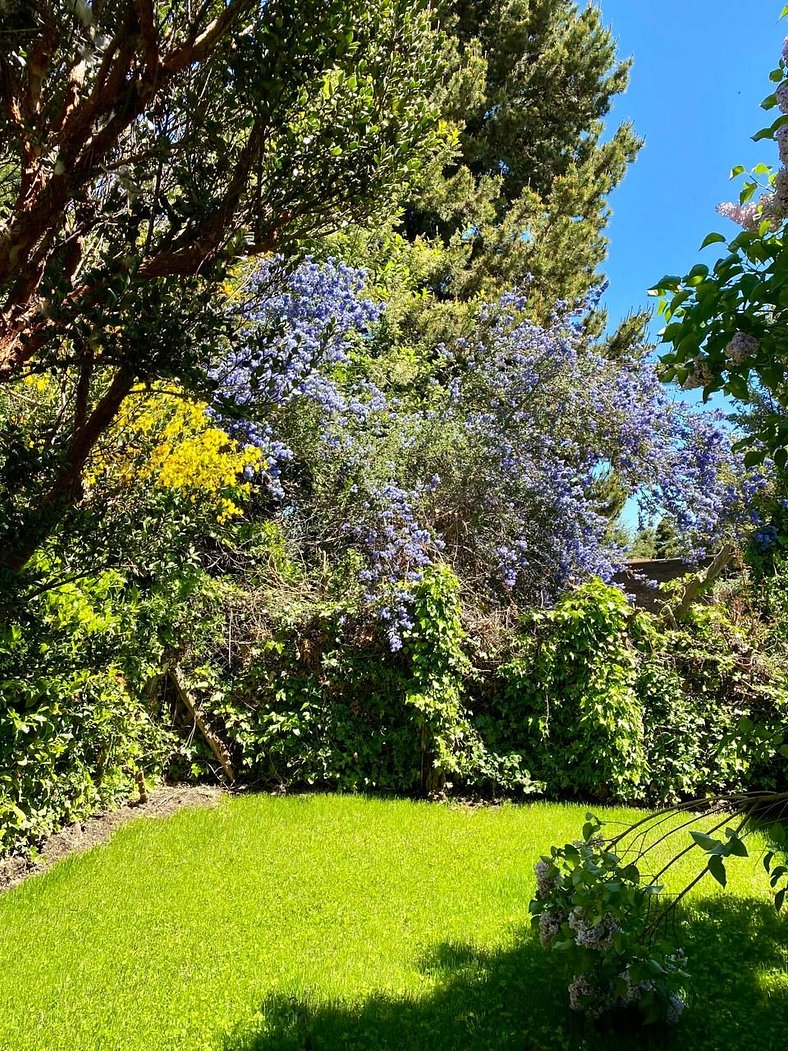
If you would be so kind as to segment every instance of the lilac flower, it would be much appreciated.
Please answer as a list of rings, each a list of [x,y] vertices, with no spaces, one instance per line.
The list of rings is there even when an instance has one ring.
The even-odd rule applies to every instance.
[[[750,230],[757,229],[760,221],[761,209],[764,200],[744,203],[725,202],[718,204],[716,211],[723,217],[729,219],[745,229]]]
[[[737,365],[742,363],[758,351],[759,345],[759,341],[754,337],[741,331],[737,331],[726,346],[725,351],[725,355],[732,363]]]

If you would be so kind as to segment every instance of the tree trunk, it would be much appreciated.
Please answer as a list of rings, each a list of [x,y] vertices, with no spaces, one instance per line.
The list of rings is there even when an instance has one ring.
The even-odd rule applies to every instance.
[[[6,543],[0,557],[0,568],[16,573],[22,570],[36,551],[52,533],[79,495],[82,472],[89,456],[102,434],[108,429],[134,384],[134,375],[120,369],[115,375],[109,387],[82,425],[77,426],[64,464],[49,492],[45,494],[38,508],[32,511],[23,531]]]

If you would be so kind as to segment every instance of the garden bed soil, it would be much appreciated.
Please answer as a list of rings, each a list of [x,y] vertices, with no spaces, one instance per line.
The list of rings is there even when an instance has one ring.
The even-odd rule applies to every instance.
[[[72,854],[109,842],[118,827],[138,817],[165,817],[186,806],[217,806],[222,795],[222,789],[213,786],[199,785],[195,786],[163,786],[149,791],[146,802],[131,802],[117,809],[96,815],[81,823],[71,825],[47,839],[35,860],[22,857],[11,857],[0,861],[0,892],[12,888],[31,876],[47,869],[56,862]]]

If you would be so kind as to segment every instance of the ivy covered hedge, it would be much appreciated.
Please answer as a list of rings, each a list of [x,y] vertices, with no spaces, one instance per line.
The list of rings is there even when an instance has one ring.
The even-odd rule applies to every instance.
[[[566,595],[553,609],[529,613],[509,629],[484,635],[465,626],[457,579],[446,567],[426,571],[414,594],[412,624],[399,651],[392,651],[380,623],[339,597],[299,607],[282,603],[278,615],[261,618],[249,593],[199,574],[191,581],[189,602],[173,602],[175,592],[134,586],[114,571],[45,592],[3,630],[0,723],[0,847],[4,852],[34,845],[58,826],[128,798],[139,789],[140,777],[215,778],[223,773],[188,709],[180,709],[166,688],[165,669],[177,665],[191,703],[226,749],[241,783],[267,789],[327,789],[522,798],[526,794],[656,804],[708,793],[779,786],[779,765],[771,760],[788,716],[788,684],[773,626],[741,596],[726,605],[739,611],[737,623],[721,604],[696,606],[678,626],[632,608],[622,592],[595,579]],[[780,602],[779,577],[769,591],[772,603]]]

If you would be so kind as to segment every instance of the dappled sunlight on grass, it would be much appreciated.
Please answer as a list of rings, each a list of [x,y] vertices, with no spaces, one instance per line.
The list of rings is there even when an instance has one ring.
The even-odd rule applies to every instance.
[[[769,904],[766,882],[754,858],[731,865],[730,890],[723,895],[704,882],[694,897],[681,936],[695,975],[694,1000],[677,1032],[602,1032],[571,1015],[557,959],[541,950],[528,925],[534,861],[552,843],[576,839],[586,808],[543,804],[470,809],[421,803],[324,796],[281,798],[261,796],[230,800],[215,810],[181,812],[167,821],[138,821],[122,829],[111,844],[65,862],[0,899],[0,1048],[10,1051],[94,1051],[250,1051],[393,1048],[456,1051],[507,1049],[677,1047],[782,1049],[788,1017],[787,926]],[[631,812],[606,812],[626,820]]]

